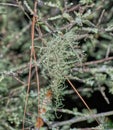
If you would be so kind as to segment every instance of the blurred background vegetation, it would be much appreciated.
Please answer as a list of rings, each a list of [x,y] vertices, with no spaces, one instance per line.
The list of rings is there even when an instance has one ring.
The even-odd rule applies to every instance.
[[[32,66],[31,83],[25,121],[25,129],[28,130],[32,128],[35,130],[36,119],[38,115],[37,111],[38,107],[38,99],[35,69],[34,65],[37,65],[39,69],[40,89],[40,104],[46,107],[47,111],[43,116],[44,124],[40,130],[94,130],[107,130],[113,128],[113,76],[113,10],[113,0],[102,0],[98,1],[94,0],[38,0],[37,15],[38,16],[35,28],[35,35],[34,44],[37,58],[37,62],[33,61]],[[34,16],[33,9],[34,0],[0,0],[0,130],[22,130],[22,124],[27,86],[29,69],[29,64],[31,44],[31,25],[33,14]],[[73,84],[90,108],[92,112],[90,113],[79,97],[74,91],[68,80]],[[48,90],[51,90],[52,94],[51,102],[43,103],[47,95]],[[94,118],[98,118],[99,123],[98,125]]]

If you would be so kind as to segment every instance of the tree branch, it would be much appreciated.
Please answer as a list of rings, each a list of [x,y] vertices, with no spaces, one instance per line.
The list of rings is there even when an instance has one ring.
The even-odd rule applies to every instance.
[[[113,56],[99,60],[88,62],[82,64],[78,64],[75,66],[84,66],[96,64],[102,63],[108,61],[109,61],[113,59]]]
[[[83,117],[77,117],[79,118],[76,117],[72,118],[72,119],[60,122],[55,122],[52,124],[52,128],[55,127],[57,127],[62,126],[66,124],[66,125],[80,122],[88,120],[88,119],[97,118],[108,116],[113,115],[113,111],[108,111],[110,112],[105,112],[97,114],[95,114]]]

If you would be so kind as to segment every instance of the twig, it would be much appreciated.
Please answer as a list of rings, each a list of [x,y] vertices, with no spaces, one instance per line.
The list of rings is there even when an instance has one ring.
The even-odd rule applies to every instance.
[[[93,114],[90,108],[85,101],[77,90],[68,78],[66,78],[68,82],[76,93],[79,97],[88,110],[92,116],[92,114]],[[96,120],[98,119],[94,117],[94,118],[98,124],[100,124],[98,120]]]
[[[62,11],[67,11],[68,6],[67,8],[67,6],[68,0],[63,0],[64,2],[64,10]]]
[[[52,128],[55,127],[63,126],[63,125],[67,124],[71,124],[80,122],[88,120],[88,119],[97,118],[108,116],[109,116],[113,115],[113,111],[108,111],[110,112],[105,112],[97,114],[90,115],[83,117],[77,117],[79,118],[76,117],[72,118],[72,119],[60,122],[55,122],[52,124]]]
[[[18,0],[16,0],[17,3],[19,7],[24,13],[29,20],[31,21],[31,19],[27,13],[27,11],[26,13],[24,8]]]
[[[108,72],[113,71],[113,67],[109,66],[104,66],[103,64],[103,66],[95,68],[94,67],[88,68],[90,67],[82,67],[84,68],[76,67],[71,70],[74,71],[82,73],[84,72],[89,73],[103,72],[107,72],[110,71]],[[78,79],[77,79],[78,81],[80,80]],[[70,78],[71,80],[71,77]],[[75,78],[76,80],[76,77]]]
[[[28,86],[27,91],[25,102],[24,111],[23,122],[23,126],[22,130],[24,130],[25,117],[27,108],[28,100],[30,87],[31,80],[31,76],[32,62],[32,52],[31,50],[31,55],[30,59],[29,70],[28,82]]]
[[[113,56],[99,60],[89,62],[83,63],[82,65],[80,64],[75,65],[77,66],[84,66],[96,64],[102,63],[108,61],[112,60],[113,58]]]
[[[16,4],[6,3],[0,3],[0,5],[7,6],[19,7],[20,6]]]
[[[36,59],[36,58],[34,46],[34,39],[35,27],[36,19],[35,15],[34,15],[33,16],[32,22],[31,33],[31,42],[32,40],[31,46],[31,50],[30,61],[29,70],[28,85],[26,97],[24,111],[23,122],[23,126],[22,130],[24,130],[25,116],[27,108],[29,93],[31,81],[31,75],[32,63],[33,57],[36,63]],[[39,82],[38,69],[36,64],[35,63],[36,76],[37,82],[38,92],[38,96],[39,94]],[[36,10],[38,1],[36,0],[35,0],[34,5],[34,14],[35,14],[36,14]]]
[[[107,59],[110,53],[111,45],[108,45],[106,55],[105,59],[106,57]]]
[[[34,36],[35,28],[35,24],[37,20],[38,16],[33,15],[32,28],[31,39],[32,37],[32,47],[34,54],[33,52],[34,61],[37,62],[35,50],[34,45]],[[40,96],[40,84],[39,79],[38,68],[36,64],[35,63],[36,77],[37,85],[37,89],[38,97]],[[38,2],[39,1],[35,0],[34,7],[34,14],[38,13],[37,12],[37,6]],[[39,97],[38,100],[38,116],[40,116],[39,113],[39,103],[40,105]],[[39,31],[40,31],[40,30],[39,29]]]
[[[23,85],[25,85],[25,83],[17,77],[15,75],[14,78]]]
[[[101,94],[108,105],[109,103],[110,105],[110,102],[107,96],[106,95],[104,90],[106,89],[102,89],[104,88],[100,86],[100,83],[98,86]]]
[[[105,10],[106,9],[102,10],[102,12],[98,21],[97,25],[95,26],[97,26],[101,23],[103,15],[104,15],[105,11]]]
[[[73,6],[72,7],[68,9],[67,8],[65,12],[69,13],[70,12],[78,10],[80,8],[80,4]]]
[[[113,31],[113,27],[109,27],[104,29],[106,30],[104,31],[108,32],[112,32]]]
[[[79,112],[74,112],[70,110],[66,109],[58,109],[55,111],[68,114],[79,116],[82,116],[83,114]]]
[[[105,88],[101,86],[100,82],[97,80],[95,75],[93,73],[93,77],[94,77],[96,82],[98,86],[98,88],[102,96],[108,105],[109,103],[110,105],[110,102],[107,96],[106,95],[104,89],[105,91]]]
[[[23,72],[24,71],[28,69],[30,64],[30,62],[28,63],[26,63],[19,67],[10,69],[11,70],[7,71],[0,72],[0,76],[3,76],[1,75],[6,76],[12,76],[12,77],[21,75]],[[37,61],[36,63],[37,67],[39,65],[40,61]],[[32,62],[32,67],[36,66],[35,65],[35,63]]]

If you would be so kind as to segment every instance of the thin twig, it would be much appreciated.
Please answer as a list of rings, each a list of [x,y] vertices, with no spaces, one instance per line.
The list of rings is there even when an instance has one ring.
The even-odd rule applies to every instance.
[[[89,111],[91,115],[93,114],[91,110],[85,101],[77,90],[68,78],[66,78],[68,82],[76,93],[84,104]],[[96,120],[98,119],[94,117],[94,118],[98,124],[100,124],[98,120]]]
[[[17,77],[15,75],[14,78],[23,85],[25,85],[25,83]]]
[[[113,58],[113,56],[99,60],[89,62],[83,63],[82,65],[80,64],[75,65],[77,66],[84,66],[96,64],[102,63],[108,61],[112,60]]]
[[[19,7],[24,13],[29,20],[31,21],[31,19],[27,13],[27,11],[26,13],[24,8],[18,0],[16,0],[17,3]]]
[[[96,82],[98,86],[98,88],[102,96],[108,105],[109,103],[110,105],[110,102],[107,96],[106,95],[104,89],[105,91],[105,88],[101,86],[100,82],[97,80],[95,75],[93,73],[93,77],[94,77]]]
[[[31,55],[30,59],[29,70],[28,83],[27,92],[25,102],[24,111],[23,122],[23,126],[22,130],[24,130],[25,116],[27,108],[28,100],[30,87],[31,81],[31,76],[32,62],[32,52],[31,50]]]
[[[36,18],[33,14],[32,24],[31,31],[31,42],[32,40],[31,46],[31,50],[30,61],[29,70],[28,85],[26,97],[24,110],[23,123],[23,129],[21,130],[24,130],[25,116],[27,108],[29,93],[31,81],[31,75],[32,63],[33,57],[36,62],[36,58],[34,46],[34,40],[35,26]],[[38,70],[36,65],[35,64],[36,75],[38,90],[38,95],[39,93],[39,83]],[[37,1],[37,0],[34,2],[34,12],[36,15]]]
[[[108,58],[111,50],[111,45],[108,45],[106,54],[105,58]]]
[[[105,11],[105,10],[106,9],[102,10],[102,12],[98,21],[97,25],[95,26],[97,26],[101,23],[103,15],[104,15]]]
[[[100,86],[100,83],[98,86],[101,94],[108,105],[109,104],[110,104],[109,98],[107,97],[104,90],[106,89],[102,89],[104,88]]]
[[[75,11],[79,9],[80,8],[80,4],[73,6],[72,7],[68,9],[66,8],[65,12],[67,12],[67,13]]]
[[[92,67],[82,67],[84,68],[77,67],[72,69],[72,71],[80,72],[81,73],[85,72],[86,73],[91,73],[102,72],[106,72],[110,71],[108,72],[113,71],[113,67],[109,66],[104,66],[104,65],[100,67],[94,67],[96,68]],[[78,81],[80,80],[78,79],[77,79]],[[75,78],[76,80],[76,77]],[[71,78],[70,77],[70,79],[71,79]]]
[[[32,24],[33,22],[32,27],[32,31],[31,35],[32,41],[32,45],[33,53],[34,61],[37,62],[35,50],[34,45],[34,36],[35,28],[35,24],[37,20],[38,17],[34,15],[33,16],[33,20]],[[38,96],[39,98],[40,93],[40,84],[39,79],[38,68],[36,64],[35,65],[36,76],[37,84],[37,88],[38,92],[37,90]],[[34,14],[38,13],[37,12],[37,6],[38,2],[39,1],[35,0],[34,7]],[[40,102],[38,97],[38,106],[39,106]],[[38,108],[38,117],[39,115],[39,107]]]
[[[6,3],[0,3],[0,5],[5,6],[9,6],[18,7],[20,6],[16,4]]]

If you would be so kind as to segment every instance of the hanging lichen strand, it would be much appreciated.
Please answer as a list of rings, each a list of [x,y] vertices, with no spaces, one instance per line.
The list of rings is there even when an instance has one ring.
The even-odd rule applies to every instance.
[[[56,107],[59,107],[61,104],[62,106],[62,100],[63,92],[65,87],[64,83],[65,81],[65,77],[70,75],[71,73],[71,67],[72,69],[75,65],[75,63],[82,63],[83,57],[84,57],[83,53],[78,47],[78,42],[76,42],[76,36],[77,36],[74,30],[71,30],[63,35],[57,34],[59,35],[55,37],[57,38],[54,38],[47,42],[47,46],[41,49],[41,53],[40,54],[42,60],[41,61],[42,66],[43,74],[51,79],[50,82],[49,86],[51,89],[53,93],[54,102]]]

